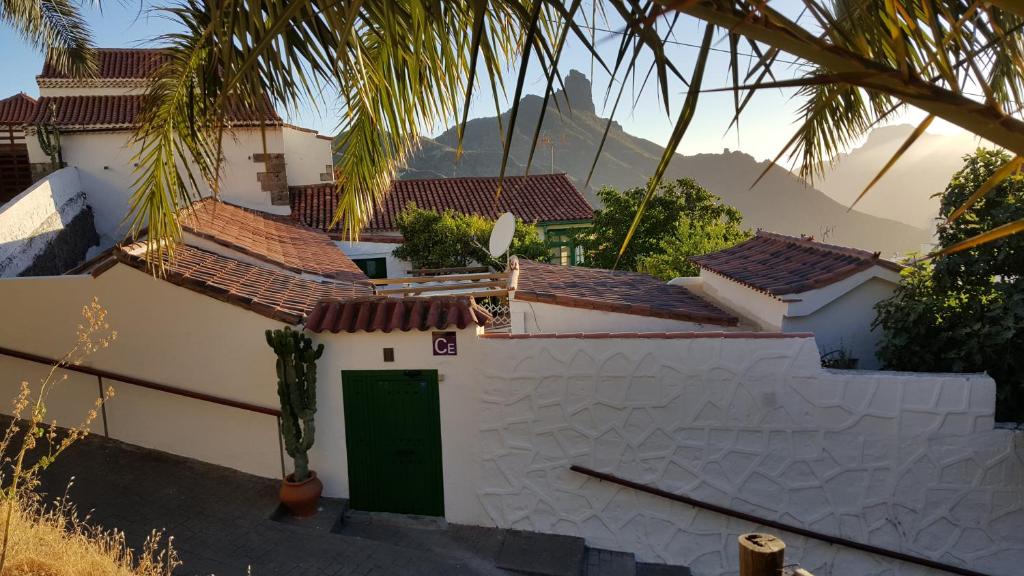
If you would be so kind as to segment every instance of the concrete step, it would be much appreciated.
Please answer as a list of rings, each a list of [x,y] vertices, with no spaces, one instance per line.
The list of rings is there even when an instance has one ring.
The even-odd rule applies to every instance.
[[[691,576],[691,570],[687,567],[663,564],[647,563],[637,563],[636,568],[636,576]]]
[[[637,576],[635,554],[626,552],[608,550],[588,547],[586,551],[586,562],[583,576]]]
[[[522,573],[544,576],[580,576],[584,574],[586,549],[584,539],[577,537],[536,533],[513,530],[508,530],[505,535],[496,563],[497,567]]]
[[[349,503],[347,499],[321,497],[318,507],[318,511],[312,516],[304,518],[293,517],[283,504],[279,504],[269,518],[274,521],[305,529],[321,532],[334,532],[341,526],[349,509]]]

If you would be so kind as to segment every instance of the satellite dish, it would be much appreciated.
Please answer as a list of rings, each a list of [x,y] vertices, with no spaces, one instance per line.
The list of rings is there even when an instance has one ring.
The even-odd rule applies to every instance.
[[[506,212],[497,219],[490,235],[489,244],[489,251],[492,257],[497,258],[507,252],[513,239],[515,228],[515,218],[512,213]]]

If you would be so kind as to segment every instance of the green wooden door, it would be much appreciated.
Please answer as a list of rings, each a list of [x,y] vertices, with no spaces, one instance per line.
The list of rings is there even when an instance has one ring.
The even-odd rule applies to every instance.
[[[343,371],[342,376],[350,490],[350,502],[352,509],[436,516],[444,515],[438,385],[437,372],[432,370],[396,371]]]

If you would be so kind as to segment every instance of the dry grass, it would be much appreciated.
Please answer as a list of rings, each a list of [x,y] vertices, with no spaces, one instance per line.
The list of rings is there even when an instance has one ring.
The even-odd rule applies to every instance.
[[[140,553],[136,555],[126,543],[123,532],[115,530],[106,531],[91,526],[77,517],[74,508],[61,500],[55,506],[44,507],[36,500],[22,498],[15,502],[11,522],[4,576],[167,576],[179,563],[169,538],[164,545],[161,533],[154,531],[147,540]]]

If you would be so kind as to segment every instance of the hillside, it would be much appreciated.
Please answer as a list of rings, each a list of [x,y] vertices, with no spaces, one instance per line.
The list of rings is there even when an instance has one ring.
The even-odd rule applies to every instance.
[[[912,225],[929,229],[934,227],[940,201],[932,195],[943,192],[953,173],[961,167],[963,156],[973,152],[979,145],[978,139],[966,132],[955,134],[933,134],[925,132],[858,205],[858,209],[868,214],[891,217]],[[843,204],[849,205],[892,156],[913,130],[911,125],[894,125],[873,130],[863,145],[839,156],[824,178],[815,182],[816,187],[832,198]]]
[[[754,190],[747,190],[766,165],[743,152],[727,152],[721,154],[677,155],[669,167],[667,178],[691,177],[741,210],[749,226],[790,234],[811,234],[835,243],[882,251],[886,254],[916,250],[929,239],[929,232],[902,223],[857,212],[847,212],[845,207],[783,169],[774,168]],[[542,129],[554,145],[553,163],[551,146],[540,146],[536,153],[532,173],[565,172],[581,187],[585,180],[607,120],[595,115],[590,83],[581,73],[574,71],[564,79],[569,96],[559,93],[561,113],[551,104]],[[401,178],[426,178],[498,174],[501,152],[497,119],[490,117],[471,120],[467,126],[462,160],[455,163],[456,132],[452,127],[434,139],[424,138],[421,150],[409,160]],[[603,186],[622,188],[643,185],[653,172],[662,152],[661,145],[627,134],[617,123],[612,128],[587,195],[594,202],[593,190]],[[522,174],[543,100],[531,95],[522,99],[518,125],[514,135],[509,168],[509,174]],[[508,112],[502,121],[507,125]]]

